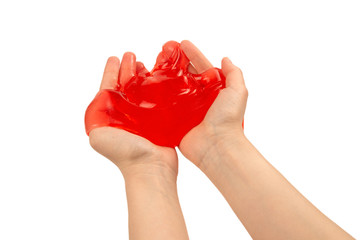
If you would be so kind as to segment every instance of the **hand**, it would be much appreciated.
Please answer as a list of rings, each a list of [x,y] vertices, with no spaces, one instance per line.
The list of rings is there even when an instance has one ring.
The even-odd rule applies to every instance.
[[[116,165],[117,165],[123,174],[126,180],[127,176],[139,175],[168,175],[172,180],[176,180],[178,169],[178,161],[175,149],[155,145],[146,139],[123,130],[110,127],[100,127],[92,130],[89,135],[90,144],[95,150],[112,161]],[[116,87],[119,75],[122,69],[125,73],[127,68],[132,67],[128,64],[130,60],[136,56],[132,53],[125,53],[120,66],[120,60],[116,57],[110,57],[107,62],[104,72],[100,90],[107,89],[113,89]]]
[[[351,236],[329,219],[317,209],[290,184],[257,150],[243,134],[242,123],[248,95],[240,69],[233,65],[229,59],[225,58],[222,61],[222,69],[226,79],[226,88],[221,91],[208,111],[203,121],[184,136],[180,144],[180,149],[183,154],[201,169],[220,191],[253,239],[353,239]],[[183,41],[181,46],[193,65],[192,71],[202,72],[212,67],[210,63],[193,44],[188,41]]]
[[[211,154],[210,150],[215,148],[220,145],[230,145],[233,141],[234,137],[244,136],[242,125],[245,111],[248,94],[241,70],[233,64],[227,57],[222,60],[222,70],[226,78],[226,88],[222,89],[207,113],[203,121],[184,136],[179,146],[180,151],[190,160],[200,168],[207,154]],[[210,63],[206,58],[191,42],[186,40],[181,42],[181,47],[193,65],[189,70],[194,72],[201,73],[214,66]]]

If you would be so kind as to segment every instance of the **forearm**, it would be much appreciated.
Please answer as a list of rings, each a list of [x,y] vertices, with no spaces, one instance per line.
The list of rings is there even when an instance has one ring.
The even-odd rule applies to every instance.
[[[188,239],[185,223],[181,210],[177,194],[176,180],[166,175],[166,173],[156,174],[151,172],[144,174],[134,174],[125,178],[129,215],[129,238],[133,240],[152,239]]]
[[[228,140],[223,140],[208,152],[200,167],[221,192],[229,203],[250,234],[255,239],[354,239],[319,211],[292,186],[255,148],[245,137],[239,136]]]

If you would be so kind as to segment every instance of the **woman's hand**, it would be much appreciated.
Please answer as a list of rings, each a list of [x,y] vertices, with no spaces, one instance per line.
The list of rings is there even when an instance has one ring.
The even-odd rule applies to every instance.
[[[201,169],[220,191],[245,227],[253,239],[354,239],[318,210],[303,196],[263,157],[244,135],[242,128],[242,124],[247,98],[247,92],[241,70],[234,65],[226,57],[222,62],[222,69],[226,79],[226,88],[221,91],[202,122],[188,133],[180,143],[180,151]],[[212,66],[196,47],[187,41],[183,41],[181,46],[198,72],[203,72]]]
[[[232,144],[233,140],[244,136],[242,125],[245,111],[248,94],[241,70],[233,64],[227,57],[222,60],[222,70],[226,78],[226,88],[222,89],[207,113],[203,121],[184,136],[180,144],[179,148],[182,153],[197,166],[201,168],[208,155],[213,153],[210,151],[220,145],[228,146]],[[191,42],[186,40],[181,42],[181,47],[193,65],[189,70],[194,72],[201,73],[213,67],[211,63],[206,58]]]
[[[124,177],[128,204],[129,218],[129,239],[188,239],[187,231],[178,198],[177,192],[176,181],[178,169],[178,161],[175,149],[166,147],[157,146],[146,139],[123,130],[110,127],[100,127],[92,130],[89,134],[90,144],[95,150],[112,161],[121,171]],[[125,53],[120,66],[120,62],[118,58],[114,57],[109,58],[105,68],[100,90],[107,89],[114,89],[118,83],[119,74],[126,72],[132,72],[127,68],[132,68],[130,62],[134,62],[135,55],[131,53]]]
[[[166,147],[157,146],[146,139],[139,136],[120,129],[109,127],[100,127],[92,130],[89,134],[90,145],[98,152],[112,161],[115,165],[119,167],[125,178],[136,175],[165,175],[172,180],[176,180],[178,169],[178,161],[175,149]],[[116,57],[110,57],[107,62],[104,72],[100,90],[107,89],[113,89],[116,87],[120,72],[122,71],[127,72],[127,68],[132,67],[128,64],[130,60],[136,56],[132,53],[125,53],[120,66],[120,60]]]

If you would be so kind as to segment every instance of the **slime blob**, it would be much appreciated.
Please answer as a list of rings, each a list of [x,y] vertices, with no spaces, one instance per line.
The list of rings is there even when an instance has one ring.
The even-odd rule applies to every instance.
[[[113,89],[109,89],[101,90],[90,104],[87,109],[85,116],[85,125],[87,134],[95,128],[107,126],[113,127],[125,130],[143,137],[158,145],[170,147],[178,146],[184,135],[201,122],[221,89],[225,87],[225,78],[220,69],[212,68],[200,74],[194,74],[188,71],[190,62],[180,47],[180,44],[174,41],[170,41],[163,45],[162,50],[158,56],[154,68],[149,72],[145,69],[143,65],[136,65],[135,59],[132,60],[133,67],[125,71],[130,71],[126,73],[120,72],[117,86]]]

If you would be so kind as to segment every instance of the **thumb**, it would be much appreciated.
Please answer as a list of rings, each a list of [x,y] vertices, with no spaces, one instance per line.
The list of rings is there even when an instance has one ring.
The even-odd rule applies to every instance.
[[[225,75],[226,79],[226,87],[232,88],[236,90],[240,90],[244,88],[245,88],[245,84],[243,76],[241,69],[234,65],[229,58],[226,57],[222,59],[222,64],[221,62],[223,74]]]

